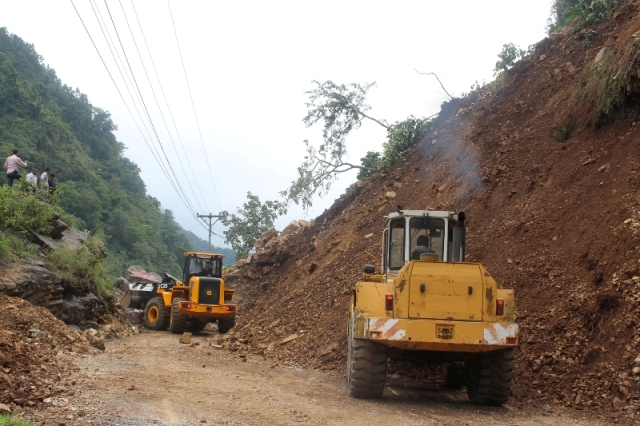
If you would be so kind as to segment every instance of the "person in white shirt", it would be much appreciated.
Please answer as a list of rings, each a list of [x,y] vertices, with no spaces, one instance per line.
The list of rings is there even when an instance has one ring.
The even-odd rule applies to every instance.
[[[48,189],[48,182],[49,178],[50,168],[47,167],[43,173],[41,175],[39,180],[41,189],[46,190],[44,189]]]
[[[19,166],[27,167],[27,162],[23,162],[18,156],[20,150],[14,149],[11,156],[7,157],[4,164],[7,174],[8,185],[12,188],[14,180],[18,180],[22,177],[19,173]]]
[[[38,178],[37,169],[35,168],[33,168],[31,172],[26,177],[26,181],[30,183],[35,187],[36,187],[38,182]]]

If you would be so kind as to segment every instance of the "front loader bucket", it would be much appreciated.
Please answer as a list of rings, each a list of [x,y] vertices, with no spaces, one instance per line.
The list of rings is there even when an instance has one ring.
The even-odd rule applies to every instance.
[[[128,308],[131,302],[131,297],[132,293],[130,289],[127,289],[122,295],[120,298],[119,302],[122,307],[126,309],[127,308]]]

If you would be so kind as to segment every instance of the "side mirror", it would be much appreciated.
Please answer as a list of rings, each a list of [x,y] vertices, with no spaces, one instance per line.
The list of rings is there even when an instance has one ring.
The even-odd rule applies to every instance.
[[[370,264],[365,264],[363,268],[363,272],[366,274],[374,274],[375,272],[375,266]]]

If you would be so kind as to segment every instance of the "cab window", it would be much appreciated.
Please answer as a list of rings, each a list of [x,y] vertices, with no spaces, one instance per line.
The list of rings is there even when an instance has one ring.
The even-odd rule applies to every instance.
[[[437,254],[439,260],[443,260],[445,236],[445,221],[442,219],[438,219],[426,217],[420,218],[412,218],[410,222],[410,239],[411,259],[415,260],[419,260],[421,253],[433,253]]]
[[[389,270],[397,270],[401,269],[404,263],[405,229],[405,218],[392,220],[390,224],[389,241],[388,248],[389,246]]]

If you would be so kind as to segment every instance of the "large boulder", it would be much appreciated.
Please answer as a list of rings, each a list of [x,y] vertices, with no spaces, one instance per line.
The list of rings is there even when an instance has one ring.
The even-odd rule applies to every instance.
[[[134,265],[135,266],[130,266],[124,276],[125,279],[130,282],[138,282],[157,283],[161,283],[162,279],[157,273],[152,272],[148,272],[140,266]]]

